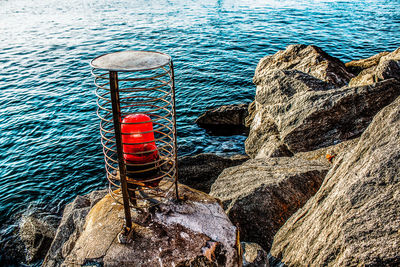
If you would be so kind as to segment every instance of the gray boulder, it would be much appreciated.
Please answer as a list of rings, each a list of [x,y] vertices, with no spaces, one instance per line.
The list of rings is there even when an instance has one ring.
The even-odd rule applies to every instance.
[[[360,71],[357,76],[351,79],[348,86],[356,86],[367,85],[387,79],[394,78],[400,81],[400,47],[394,51],[390,53],[384,52],[378,54],[370,58],[364,60],[354,61],[346,63],[346,67],[350,68],[358,68]]]
[[[161,204],[155,209],[145,212],[139,212],[132,209],[133,229],[133,239],[129,243],[119,244],[117,236],[124,227],[124,210],[122,204],[118,204],[108,194],[91,208],[85,219],[84,225],[71,249],[57,260],[56,265],[67,266],[172,266],[225,266],[230,267],[239,266],[238,249],[235,245],[238,243],[236,229],[229,220],[218,201],[206,194],[180,184],[179,190],[182,201],[178,203],[173,201]],[[49,262],[45,262],[43,266],[53,266]],[[61,244],[52,243],[57,247]]]
[[[77,196],[74,201],[65,206],[63,213],[63,216],[55,234],[54,238],[43,262],[43,266],[59,266],[64,259],[65,255],[69,253],[83,229],[85,218],[91,208],[103,197],[107,194],[108,190],[99,190],[83,196]]]
[[[239,224],[241,240],[258,243],[268,251],[272,243],[273,237],[278,230],[292,214],[300,208],[318,189],[326,173],[328,172],[329,166],[315,161],[309,161],[297,158],[280,157],[282,158],[258,159],[250,160],[239,166],[229,168],[224,170],[212,186],[210,194],[215,197],[219,198],[222,202],[227,213],[232,222]]]
[[[384,56],[385,56],[390,53],[385,51],[377,54],[365,59],[355,60],[345,63],[345,68],[346,66],[347,71],[355,75],[356,77],[362,71],[366,69],[368,69],[375,66],[379,64],[379,60]]]
[[[213,134],[218,135],[230,135],[237,134],[248,133],[248,128],[245,124],[245,120],[248,115],[248,108],[249,104],[236,104],[232,105],[224,105],[207,111],[198,118],[196,122],[199,126],[208,130]]]
[[[229,158],[227,157],[223,157],[213,154],[200,154],[195,156],[186,156],[179,159],[178,163],[179,169],[178,167],[179,174],[178,178],[180,183],[187,185],[192,188],[208,193],[210,192],[211,186],[223,170],[226,168],[238,165],[249,159],[244,155],[236,155]]]
[[[289,45],[285,50],[277,52],[276,54],[267,56],[261,59],[257,66],[253,81],[256,84],[265,71],[268,71],[273,69],[288,70],[297,70],[336,86],[339,87],[346,85],[354,75],[348,72],[345,66],[345,64],[338,59],[329,55],[317,46],[296,44],[297,45]]]
[[[50,246],[55,235],[58,222],[59,218],[54,215],[48,213],[42,212],[38,212],[27,215],[23,215],[19,224],[19,236],[23,243],[25,247],[25,260],[28,264],[39,260],[44,258]]]
[[[330,57],[320,49],[312,46],[296,45],[288,47],[285,51],[280,51],[274,55],[263,58],[258,64],[253,81],[257,85],[255,101],[250,105],[247,122],[250,126],[249,135],[245,143],[246,153],[253,158],[261,158],[291,156],[296,153],[310,151],[329,146],[358,137],[363,132],[377,112],[390,103],[400,94],[400,84],[398,79],[400,71],[400,65],[397,60],[400,54],[400,49],[390,53],[384,53],[363,62],[352,62],[354,68],[369,67],[361,71],[358,78],[365,71],[373,71],[375,79],[373,83],[354,82],[355,86],[350,87],[346,86],[349,80],[354,76],[345,70],[343,63]]]
[[[288,266],[400,266],[400,260],[400,144],[400,97],[377,114],[372,122],[362,135],[360,140],[354,149],[340,158],[329,172],[320,189],[305,205],[291,217],[275,236],[271,252],[272,256],[279,258]]]
[[[359,136],[366,128],[376,113],[382,108],[393,101],[400,93],[400,82],[395,79],[391,79],[365,86],[353,87],[334,88],[328,84],[306,74],[295,71],[288,71],[275,70],[264,73],[262,80],[257,86],[255,115],[250,126],[250,133],[245,143],[246,153],[253,158],[277,156],[288,156],[295,153],[309,151],[336,144]]]

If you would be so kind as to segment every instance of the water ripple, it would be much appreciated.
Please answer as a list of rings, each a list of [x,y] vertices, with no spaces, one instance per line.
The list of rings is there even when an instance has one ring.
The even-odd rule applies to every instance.
[[[207,108],[225,104],[249,102],[254,98],[255,88],[251,81],[258,61],[265,55],[274,53],[292,43],[317,44],[331,54],[345,61],[366,57],[385,50],[392,50],[400,46],[400,1],[380,1],[278,0],[262,1],[258,0],[194,1],[136,1],[118,0],[57,1],[53,0],[33,1],[25,0],[17,1],[0,1],[0,91],[0,224],[5,226],[1,233],[11,233],[15,223],[16,214],[20,214],[32,204],[57,212],[78,194],[83,194],[105,185],[102,154],[99,143],[98,120],[95,114],[95,101],[93,81],[90,75],[88,62],[97,55],[123,50],[158,50],[170,54],[174,60],[176,72],[179,154],[184,155],[211,152],[222,154],[243,153],[244,136],[224,137],[210,136],[194,124],[194,120]]]

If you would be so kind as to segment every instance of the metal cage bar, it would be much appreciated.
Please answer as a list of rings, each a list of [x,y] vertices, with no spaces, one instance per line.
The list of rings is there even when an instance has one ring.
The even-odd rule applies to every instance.
[[[109,183],[109,194],[119,203],[124,205],[126,224],[129,231],[132,224],[130,208],[146,208],[156,205],[169,199],[174,195],[179,201],[178,188],[176,119],[174,70],[172,60],[168,55],[158,52],[136,51],[126,51],[103,55],[92,60],[91,64],[92,68],[91,72],[94,77],[95,91],[97,98],[97,114],[100,120],[100,133],[105,163],[106,177]],[[149,119],[138,121],[128,121],[128,119],[141,117]],[[140,127],[148,129],[141,131],[125,131],[124,129],[139,129]],[[155,138],[144,141],[145,136]]]

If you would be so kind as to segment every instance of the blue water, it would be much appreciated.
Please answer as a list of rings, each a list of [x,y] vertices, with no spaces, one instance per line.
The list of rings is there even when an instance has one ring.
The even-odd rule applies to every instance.
[[[365,1],[361,0],[341,1],[319,1],[251,0],[201,1],[196,0],[158,1],[52,0],[0,0],[0,213],[1,237],[9,237],[21,213],[30,208],[40,207],[57,213],[78,194],[83,194],[105,185],[102,152],[100,148],[93,81],[88,63],[94,57],[106,53],[124,50],[156,50],[170,54],[174,59],[177,93],[179,155],[191,155],[203,152],[226,154],[244,153],[244,136],[222,137],[210,136],[193,122],[206,108],[226,104],[249,102],[254,98],[255,88],[251,81],[257,62],[264,56],[285,48],[288,44],[301,43],[318,45],[332,55],[346,61],[367,57],[385,50],[393,50],[400,46],[400,1]]]

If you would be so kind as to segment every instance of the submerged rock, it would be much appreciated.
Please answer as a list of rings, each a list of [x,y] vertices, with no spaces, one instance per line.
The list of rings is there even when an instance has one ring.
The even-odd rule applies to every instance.
[[[289,266],[351,266],[355,265],[372,266],[400,266],[400,260],[400,144],[400,97],[398,99],[378,113],[367,129],[354,149],[340,158],[331,169],[319,191],[308,201],[306,205],[291,217],[275,236],[271,252],[274,257],[281,258],[284,263]]]
[[[328,172],[329,166],[315,161],[309,161],[297,158],[283,158],[259,159],[250,160],[241,165],[225,169],[212,186],[210,194],[215,197],[219,198],[222,202],[229,217],[234,224],[239,223],[241,240],[259,243],[264,249],[269,250],[274,236],[278,230],[293,213],[297,211],[318,189],[326,173]]]
[[[248,108],[249,104],[235,104],[233,105],[224,105],[207,111],[198,118],[196,122],[199,126],[208,130],[213,134],[218,135],[230,135],[248,133],[248,128],[245,124],[245,120],[248,115]]]
[[[43,266],[80,266],[85,264],[107,266],[239,266],[236,244],[236,229],[229,220],[218,201],[204,193],[189,188],[183,185],[179,186],[180,195],[184,200],[178,204],[173,201],[160,205],[156,208],[148,212],[139,212],[132,209],[133,225],[134,233],[132,242],[127,244],[119,244],[117,237],[124,225],[124,213],[123,206],[116,203],[108,194],[95,205],[94,205],[86,217],[84,225],[71,249],[51,264],[47,261]],[[64,244],[52,244],[59,247]]]
[[[244,155],[236,155],[230,158],[224,157],[219,156],[214,154],[200,154],[195,156],[187,156],[180,158],[178,163],[179,169],[179,182],[184,184],[192,188],[208,193],[210,192],[211,186],[223,170],[226,168],[238,165],[249,159]]]

